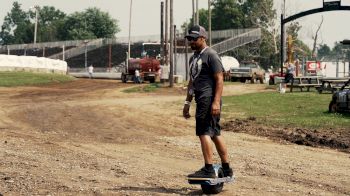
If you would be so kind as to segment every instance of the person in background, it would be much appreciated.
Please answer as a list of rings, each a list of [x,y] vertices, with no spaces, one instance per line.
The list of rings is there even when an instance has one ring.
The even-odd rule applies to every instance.
[[[293,63],[288,63],[287,61],[286,66],[286,72],[285,79],[285,83],[288,83],[292,81],[293,79],[294,81],[295,71],[295,67]]]
[[[135,83],[139,83],[137,84],[141,83],[140,74],[139,70],[137,68],[135,71]]]
[[[89,78],[92,79],[93,77],[93,72],[94,68],[92,64],[88,67]]]

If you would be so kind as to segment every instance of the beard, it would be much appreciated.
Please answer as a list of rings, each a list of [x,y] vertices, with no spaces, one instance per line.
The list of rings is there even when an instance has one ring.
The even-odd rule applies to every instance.
[[[191,44],[190,46],[192,50],[198,50],[199,48],[200,47],[195,44]]]

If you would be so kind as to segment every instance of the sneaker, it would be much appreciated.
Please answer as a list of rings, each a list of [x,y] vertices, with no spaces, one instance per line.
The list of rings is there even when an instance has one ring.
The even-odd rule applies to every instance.
[[[223,169],[224,175],[224,177],[232,177],[233,176],[233,172],[232,168],[227,168],[229,169]]]
[[[210,170],[205,168],[204,166],[203,168],[202,168],[199,170],[193,173],[188,175],[188,178],[206,178],[204,179],[211,178],[216,178],[216,174],[214,170],[215,169]]]

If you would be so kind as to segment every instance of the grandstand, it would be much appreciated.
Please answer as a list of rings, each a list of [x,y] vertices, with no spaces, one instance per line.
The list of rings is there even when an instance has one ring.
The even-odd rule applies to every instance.
[[[4,54],[45,57],[48,58],[65,60],[67,63],[71,71],[85,70],[85,66],[94,65],[96,72],[114,71],[118,71],[118,67],[123,66],[126,58],[126,53],[128,50],[128,37],[120,37],[122,38],[110,39],[78,40],[72,41],[65,41],[30,44],[21,44],[0,46],[0,54]],[[259,43],[261,36],[261,31],[258,29],[233,29],[217,31],[212,31],[212,46],[220,55],[234,50],[241,47],[249,47],[251,43]],[[142,49],[142,43],[149,42],[159,43],[160,37],[159,35],[153,35],[153,36],[131,37],[131,57],[136,58],[141,57]],[[184,38],[184,34],[179,34],[177,37],[177,53],[185,53]],[[154,53],[160,54],[160,47],[154,47]],[[183,64],[183,62],[178,62],[178,64]],[[188,47],[188,51],[191,52],[191,51]]]

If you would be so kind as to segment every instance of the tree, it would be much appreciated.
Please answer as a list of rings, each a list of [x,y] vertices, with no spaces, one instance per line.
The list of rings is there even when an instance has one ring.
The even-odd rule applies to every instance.
[[[70,15],[66,18],[62,29],[61,30],[60,35],[62,40],[89,39],[102,38],[112,38],[115,34],[119,32],[120,30],[117,24],[117,20],[111,18],[107,12],[103,12],[97,8],[89,8],[83,12],[76,12]]]
[[[344,45],[338,42],[335,42],[333,49],[332,47],[331,56],[335,59],[341,59],[345,60],[346,58],[346,60],[350,59],[350,46],[348,45]]]
[[[214,0],[212,3],[213,7],[212,12],[212,29],[215,30],[231,29],[244,28],[262,28],[262,38],[260,42],[260,61],[263,66],[277,65],[278,58],[276,58],[278,53],[277,42],[277,32],[274,19],[276,15],[276,11],[273,9],[273,0],[244,0],[246,1],[238,0]],[[243,55],[243,59],[247,60],[255,57],[246,56],[250,53],[246,49],[238,49],[236,54]],[[205,13],[205,17],[208,15],[206,10],[202,12]],[[205,22],[200,24],[206,24]]]
[[[14,2],[11,11],[5,16],[4,21],[4,22],[1,27],[0,37],[2,41],[2,44],[26,43],[29,43],[32,39],[33,32],[32,34],[30,31],[30,21],[27,13],[22,10],[21,6],[18,2]]]
[[[273,0],[245,0],[243,4],[242,5],[243,12],[245,16],[245,25],[251,27],[257,27],[265,29],[271,28],[274,24],[274,20],[273,20],[276,16],[276,12],[273,8]]]
[[[299,22],[291,22],[288,26],[286,30],[287,35],[291,35],[292,36],[293,46],[292,50],[293,54],[293,58],[298,58],[305,57],[310,58],[312,57],[311,53],[312,54],[309,48],[305,43],[298,39],[298,35],[301,28]]]
[[[276,18],[276,10],[273,9],[273,0],[244,0],[242,6],[242,11],[245,15],[244,26],[248,28],[261,28],[262,34],[260,45],[260,62],[262,66],[266,68],[272,66],[278,66],[278,58],[276,58],[278,53],[277,40],[276,42],[277,36],[277,29],[274,18]]]
[[[298,39],[294,40],[293,53],[294,51],[294,57],[297,58],[301,59],[301,57],[310,58],[312,53],[311,52],[310,48],[302,41]]]
[[[63,12],[51,6],[45,6],[39,9],[38,26],[38,42],[47,42],[58,41],[59,39],[59,29],[62,28],[62,25],[66,16],[67,15]],[[35,23],[35,11],[30,10],[29,13],[30,16],[33,20]]]
[[[0,38],[2,39],[2,44],[13,44],[32,43],[34,35],[35,15],[35,11],[30,9],[27,13],[21,9],[21,4],[14,2],[11,11],[7,15],[4,20],[0,34]],[[54,41],[58,40],[57,35],[57,30],[65,17],[65,14],[59,10],[57,10],[53,7],[45,6],[39,10],[38,17],[38,30],[37,34],[38,42],[43,42]]]
[[[291,35],[293,39],[297,39],[298,37],[299,29],[300,31],[301,27],[299,23],[300,22],[291,22],[288,26],[286,30],[287,35]]]
[[[331,51],[330,47],[326,44],[321,44],[319,47],[318,51],[317,49],[317,59],[321,59],[323,58],[331,55]]]
[[[201,8],[203,9],[199,9],[199,24],[205,28],[206,29],[210,28],[209,27],[208,14],[208,10]],[[189,21],[185,21],[181,26],[182,31],[185,32],[186,27],[188,29],[193,26],[193,17],[191,17]]]
[[[101,11],[97,8],[90,8],[82,12],[76,12],[68,16],[63,12],[51,6],[44,6],[38,10],[38,28],[37,37],[38,42],[48,42],[62,40],[90,39],[99,38],[111,38],[120,31],[117,20],[111,18],[109,14]],[[11,11],[7,14],[1,27],[0,36],[0,44],[15,44],[32,43],[34,35],[35,15],[35,10],[30,10],[26,12],[21,9],[21,4],[14,2]]]
[[[215,30],[220,30],[236,28],[247,28],[247,26],[245,26],[244,19],[247,16],[242,13],[241,5],[236,1],[238,0],[214,0],[212,3],[213,7],[212,12],[212,29]]]
[[[321,24],[319,24],[314,36],[312,36],[313,41],[312,54],[313,55],[315,56],[315,52],[317,48],[316,48],[317,46],[318,34],[320,30],[323,23],[323,17],[322,15],[322,19],[320,23]]]

